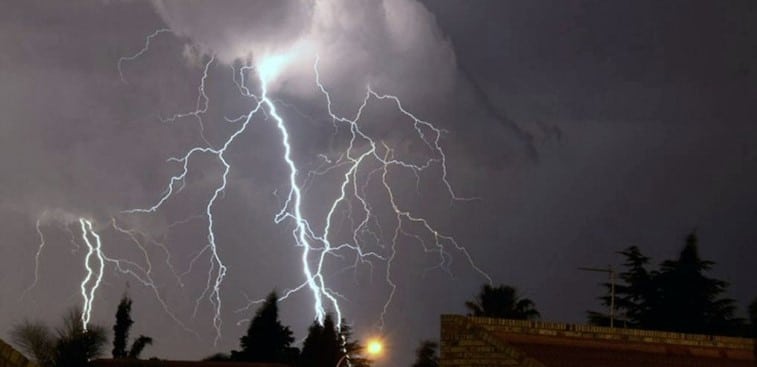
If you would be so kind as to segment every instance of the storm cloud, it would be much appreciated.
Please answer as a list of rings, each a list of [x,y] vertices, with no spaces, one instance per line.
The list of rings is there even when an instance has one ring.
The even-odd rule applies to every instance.
[[[107,253],[148,268],[144,253],[131,237],[115,227],[132,229],[150,256],[157,291],[109,266],[94,305],[93,321],[109,326],[119,298],[127,288],[134,299],[135,334],[153,335],[157,343],[145,355],[186,360],[236,348],[253,308],[244,307],[275,287],[281,292],[301,283],[300,250],[292,245],[292,225],[273,223],[287,189],[287,171],[281,160],[280,135],[264,115],[229,150],[229,186],[215,210],[220,255],[230,269],[223,287],[223,339],[213,347],[212,307],[202,296],[207,283],[207,221],[202,215],[208,195],[217,187],[222,166],[213,156],[197,156],[183,190],[158,213],[131,216],[123,210],[153,205],[182,165],[167,160],[207,141],[217,146],[239,126],[226,121],[248,111],[253,103],[234,86],[232,68],[292,50],[301,52],[273,82],[273,96],[291,127],[294,159],[302,169],[316,169],[337,158],[345,146],[328,115],[312,69],[317,55],[322,82],[332,94],[336,113],[352,116],[367,87],[399,96],[408,110],[444,129],[439,141],[447,154],[449,182],[459,195],[473,200],[453,201],[438,180],[439,169],[417,178],[405,176],[397,196],[467,248],[475,261],[498,282],[515,285],[535,301],[545,319],[583,323],[585,309],[598,309],[599,278],[576,271],[577,266],[619,265],[614,252],[634,243],[657,260],[674,256],[688,230],[697,227],[703,256],[717,262],[714,275],[732,282],[731,295],[743,304],[753,296],[757,210],[757,129],[754,124],[757,77],[757,13],[752,2],[623,2],[339,0],[291,1],[123,1],[59,3],[38,0],[4,5],[0,23],[0,278],[0,338],[18,320],[37,317],[53,323],[68,306],[81,304],[84,252],[76,219],[93,218]],[[449,275],[413,238],[402,241],[392,275],[397,285],[383,331],[392,344],[385,365],[407,364],[419,338],[438,338],[438,314],[465,312],[463,305],[485,280],[468,265],[463,254],[455,252]],[[360,338],[377,331],[378,318],[390,290],[380,261],[373,270],[349,257],[330,259],[329,284],[345,296],[342,310]],[[365,129],[396,149],[398,157],[420,159],[428,152],[393,105],[374,101],[366,111]],[[303,291],[281,304],[282,318],[301,338],[312,319],[312,297]],[[334,197],[334,175],[308,180],[305,211],[320,226],[328,197]],[[166,118],[196,110],[203,69],[213,55],[205,87],[209,102],[201,124],[192,116],[169,122]],[[119,60],[143,49],[147,35],[164,28],[140,57],[119,64]],[[33,289],[35,256],[42,240],[36,230],[37,222],[46,243]],[[344,216],[338,238],[347,239],[349,222]],[[249,73],[248,86],[258,87],[254,73]],[[184,325],[172,320],[167,307]]]

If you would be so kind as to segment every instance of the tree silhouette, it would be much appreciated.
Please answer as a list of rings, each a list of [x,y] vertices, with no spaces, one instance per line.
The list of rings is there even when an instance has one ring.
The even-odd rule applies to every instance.
[[[534,302],[527,298],[520,298],[515,288],[510,286],[502,285],[495,287],[485,284],[474,300],[465,302],[465,305],[470,311],[469,315],[476,316],[499,318],[520,319],[528,320],[537,319],[541,316],[535,306]]]
[[[246,334],[240,340],[241,352],[232,351],[232,359],[239,361],[254,362],[285,363],[293,361],[293,356],[297,355],[296,349],[291,347],[291,343],[294,341],[291,330],[281,324],[278,315],[278,298],[275,292],[271,292],[266,299],[262,306],[257,310],[256,314],[252,320]]]
[[[90,323],[85,331],[81,321],[82,312],[76,308],[64,315],[62,326],[56,329],[54,334],[46,326],[38,322],[30,322],[26,321],[13,327],[11,334],[14,341],[21,349],[31,355],[40,367],[80,367],[89,365],[89,361],[101,354],[107,340],[105,328]]]
[[[756,296],[748,306],[748,311],[750,327],[751,337],[757,338],[757,298]]]
[[[107,341],[106,332],[105,328],[97,325],[89,324],[86,331],[81,321],[82,312],[75,308],[63,317],[63,326],[56,331],[57,335],[57,339],[55,351],[56,359],[55,367],[77,367],[89,365],[89,361],[101,354]]]
[[[230,361],[232,360],[230,354],[224,353],[216,353],[202,359],[202,361]]]
[[[695,233],[690,233],[686,239],[686,243],[677,260],[667,260],[662,263],[660,272],[657,276],[657,281],[659,302],[652,305],[650,321],[656,328],[675,331],[695,333],[733,333],[733,329],[739,324],[738,319],[734,318],[735,306],[734,300],[720,297],[729,284],[724,281],[707,277],[703,274],[710,270],[714,262],[701,259],[698,252],[698,240]]]
[[[416,350],[416,360],[412,367],[439,367],[439,359],[437,351],[438,349],[438,344],[435,342],[429,340],[421,341],[419,346]]]
[[[47,367],[54,366],[55,362],[55,336],[48,326],[38,321],[32,321],[26,320],[21,323],[13,326],[10,333],[12,341],[41,367]]]
[[[139,358],[141,353],[146,346],[152,344],[153,340],[151,337],[140,335],[133,343],[128,354],[128,358],[137,359]]]
[[[654,272],[650,273],[647,268],[651,259],[643,254],[637,246],[631,246],[617,253],[626,258],[624,265],[628,270],[620,273],[618,278],[622,283],[615,285],[615,318],[618,323],[631,327],[637,327],[649,323],[647,319],[650,314],[650,310],[657,301],[656,290],[653,281]],[[609,326],[609,315],[602,312],[588,311],[589,322],[596,325]],[[611,283],[605,282],[603,286],[608,292],[599,298],[606,307],[611,305]]]
[[[140,335],[133,343],[129,351],[125,350],[129,337],[129,331],[134,322],[130,316],[131,312],[132,300],[126,295],[124,295],[118,305],[116,315],[116,322],[113,327],[114,334],[112,355],[114,359],[127,358],[138,359],[141,353],[147,345],[151,345],[153,341],[151,337]]]
[[[133,323],[133,321],[130,316],[132,300],[128,296],[124,295],[121,300],[117,308],[116,316],[116,322],[113,328],[114,335],[113,344],[112,356],[114,359],[127,357],[126,347],[129,335],[129,330]]]
[[[743,320],[733,316],[736,308],[734,300],[723,297],[729,283],[705,275],[713,266],[714,262],[701,259],[698,250],[698,238],[693,232],[686,237],[685,244],[677,259],[663,261],[659,270],[648,271],[649,258],[643,255],[637,247],[631,247],[619,253],[627,258],[624,265],[628,270],[619,275],[623,283],[616,286],[616,306],[627,325],[640,328],[695,333],[723,334],[736,335],[743,334]],[[589,312],[590,323],[602,324],[607,315],[594,312]],[[607,295],[600,298],[606,306],[611,298]],[[609,290],[609,284],[605,283],[605,287]]]
[[[352,340],[351,328],[343,319],[341,330],[338,331],[331,315],[327,314],[324,319],[322,326],[316,320],[310,327],[308,333],[303,345],[298,364],[299,367],[314,367],[335,366],[338,362],[342,366],[346,366],[349,359],[349,366],[362,367],[370,367],[370,361],[362,356],[363,351],[363,347],[358,340]]]
[[[341,326],[338,335],[338,342],[343,344],[342,348],[339,349],[340,353],[340,357],[345,355],[349,356],[350,366],[357,367],[366,367],[370,366],[370,361],[366,358],[363,357],[364,346],[357,340],[352,340],[352,330],[346,320],[342,319]]]
[[[300,367],[312,367],[335,366],[342,356],[340,352],[340,344],[334,323],[331,314],[326,314],[322,325],[316,321],[309,327],[308,334],[304,342],[298,365]]]

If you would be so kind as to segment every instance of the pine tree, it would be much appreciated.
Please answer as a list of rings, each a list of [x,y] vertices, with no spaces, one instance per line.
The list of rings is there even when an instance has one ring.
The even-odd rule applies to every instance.
[[[128,340],[130,327],[133,325],[133,321],[130,316],[132,301],[128,296],[124,295],[119,303],[115,317],[116,317],[116,322],[113,328],[114,334],[112,355],[114,359],[123,358],[127,358],[127,353],[126,348]]]
[[[300,355],[298,367],[312,367],[335,366],[342,356],[340,349],[341,349],[336,328],[331,315],[327,314],[325,317],[322,325],[316,321],[310,326],[307,336],[303,344],[302,352]]]
[[[300,367],[311,367],[334,366],[338,364],[340,366],[365,367],[369,367],[371,362],[363,356],[364,349],[358,340],[353,340],[350,326],[343,319],[340,330],[338,331],[331,314],[326,314],[322,325],[316,321],[310,326],[308,334],[304,342],[298,365]]]
[[[114,334],[112,355],[114,359],[127,358],[138,359],[141,353],[146,346],[152,344],[153,340],[149,337],[141,335],[134,342],[129,350],[125,349],[129,338],[129,331],[134,322],[131,317],[131,312],[132,300],[125,294],[119,303],[116,314],[116,322],[113,327]]]
[[[438,348],[438,344],[434,342],[429,340],[421,341],[419,346],[416,350],[416,360],[412,367],[439,367],[439,358],[437,352]]]
[[[339,337],[338,342],[343,344],[341,349],[340,347],[340,357],[347,355],[349,359],[349,365],[353,367],[370,367],[370,360],[364,357],[364,347],[357,339],[353,340],[352,331],[346,320],[342,319],[341,328],[339,332]]]
[[[252,362],[284,363],[291,362],[293,354],[297,354],[291,349],[291,344],[294,340],[291,330],[281,324],[278,315],[278,298],[275,292],[272,292],[266,299],[262,306],[258,309],[255,316],[252,320],[245,336],[240,339],[240,345],[242,350],[238,352],[232,352],[232,359],[241,361]]]
[[[694,333],[710,333],[729,334],[734,333],[741,320],[734,318],[735,306],[734,300],[721,297],[728,286],[727,282],[706,276],[705,273],[711,269],[715,262],[700,259],[698,251],[698,238],[694,232],[687,236],[685,245],[677,259],[663,262],[656,280],[658,291],[659,302],[653,305],[650,311],[651,315],[648,321],[654,328],[674,331]]]
[[[616,323],[631,327],[638,327],[649,323],[650,310],[656,302],[656,290],[652,280],[656,273],[647,270],[650,258],[642,254],[640,249],[636,246],[631,246],[617,253],[625,257],[624,265],[627,270],[620,273],[618,277],[619,283],[615,285],[615,317]],[[595,325],[609,326],[609,314],[602,312],[588,311],[589,322]],[[611,296],[611,285],[608,281],[602,284],[607,293],[599,298],[604,306],[610,306],[612,301]]]
[[[715,262],[701,259],[698,250],[698,239],[695,233],[691,233],[686,238],[685,244],[677,259],[663,261],[659,270],[646,270],[650,259],[643,255],[637,247],[631,247],[619,253],[626,257],[625,266],[628,270],[620,274],[620,279],[624,282],[616,287],[616,304],[620,314],[624,316],[628,326],[640,328],[693,333],[739,335],[744,333],[743,320],[734,316],[736,306],[734,300],[723,296],[728,286],[727,282],[706,276]],[[606,315],[589,311],[590,322],[601,323],[605,321]],[[610,301],[609,296],[601,297],[606,306]],[[605,287],[609,289],[609,284],[605,283]]]

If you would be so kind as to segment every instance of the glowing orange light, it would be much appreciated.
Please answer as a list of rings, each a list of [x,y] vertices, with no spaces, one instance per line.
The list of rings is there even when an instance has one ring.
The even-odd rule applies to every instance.
[[[381,341],[377,339],[373,339],[368,342],[366,350],[367,350],[368,354],[375,356],[376,356],[380,355],[383,349],[383,345]]]

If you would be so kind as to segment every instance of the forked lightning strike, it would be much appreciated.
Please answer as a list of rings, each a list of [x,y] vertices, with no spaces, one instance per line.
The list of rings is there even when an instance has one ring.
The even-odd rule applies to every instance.
[[[335,275],[328,268],[329,257],[344,258],[344,251],[351,251],[355,256],[354,268],[363,263],[368,264],[373,273],[374,262],[385,262],[385,279],[390,289],[377,323],[378,328],[382,329],[397,286],[392,274],[392,266],[402,237],[419,242],[425,252],[438,254],[439,258],[438,268],[448,271],[452,259],[451,250],[462,253],[472,268],[491,283],[491,278],[474,263],[468,251],[453,238],[434,227],[428,220],[417,215],[395,195],[394,181],[402,180],[400,175],[411,174],[419,188],[423,173],[433,168],[440,170],[439,182],[444,186],[452,200],[468,200],[457,195],[448,179],[447,158],[440,142],[444,131],[408,112],[396,96],[378,93],[368,86],[357,111],[349,118],[337,115],[333,109],[332,98],[320,76],[318,56],[313,65],[315,85],[323,99],[333,129],[349,131],[347,148],[335,157],[318,154],[325,163],[316,169],[302,173],[294,159],[290,130],[269,93],[269,87],[292,61],[293,54],[281,54],[256,59],[255,66],[245,65],[233,70],[233,82],[240,93],[253,103],[249,111],[235,119],[225,119],[239,126],[217,147],[210,144],[203,134],[205,128],[203,118],[211,102],[205,90],[208,73],[215,60],[212,55],[205,64],[194,111],[176,114],[161,121],[170,122],[192,117],[200,123],[200,135],[205,145],[192,147],[181,156],[169,158],[169,162],[179,163],[179,171],[169,179],[164,191],[151,206],[123,211],[127,214],[140,215],[155,213],[185,187],[192,160],[201,155],[213,157],[222,168],[218,184],[204,203],[204,218],[206,218],[207,242],[185,267],[186,271],[180,274],[175,271],[168,247],[149,239],[145,233],[119,227],[112,218],[112,229],[126,236],[139,247],[145,258],[146,268],[130,260],[110,258],[103,253],[101,240],[89,219],[80,218],[82,238],[88,250],[85,260],[86,276],[80,285],[85,308],[82,318],[85,327],[89,323],[94,298],[106,264],[113,264],[119,272],[130,275],[152,290],[165,311],[184,329],[194,333],[167,306],[152,277],[152,263],[142,241],[148,241],[161,248],[166,255],[166,262],[182,287],[184,278],[202,258],[208,258],[208,267],[205,288],[195,301],[194,315],[203,300],[208,300],[213,308],[212,324],[216,332],[214,343],[219,342],[222,330],[222,303],[221,286],[229,270],[219,255],[214,214],[217,203],[226,189],[231,166],[226,156],[227,150],[248,130],[259,113],[265,115],[255,121],[271,121],[280,135],[281,162],[288,169],[287,192],[280,211],[273,216],[274,224],[291,223],[294,244],[302,249],[300,261],[304,281],[284,292],[281,299],[305,289],[312,293],[314,318],[322,323],[328,310],[335,312],[337,324],[343,318],[338,299],[344,297],[328,286],[327,275]],[[389,103],[410,123],[417,137],[427,148],[431,155],[420,164],[396,158],[397,151],[384,141],[377,141],[360,125],[364,112],[371,101],[378,103]],[[322,228],[315,228],[302,211],[307,185],[329,173],[337,173],[340,179],[336,184],[338,195],[327,205]],[[373,210],[375,197],[382,197],[394,213],[390,226],[392,237],[384,240],[382,222]],[[152,40],[168,29],[159,29],[147,37],[143,48],[133,55],[120,58],[116,67],[123,82],[123,63],[136,60],[148,51]],[[340,219],[347,219],[352,223],[350,241],[341,242],[333,224]],[[246,84],[248,72],[254,72],[259,94]],[[241,313],[263,300],[253,300],[245,295],[250,303],[237,309]],[[379,185],[382,192],[366,195],[372,181]],[[35,259],[38,264],[44,240],[40,231],[42,243]]]
[[[83,299],[82,322],[85,331],[91,318],[92,306],[96,292],[102,280],[105,264],[102,252],[102,245],[100,237],[94,230],[92,222],[81,217],[79,220],[82,233],[82,238],[88,250],[84,264],[87,271],[87,275],[81,284],[81,292]],[[90,238],[94,239],[94,246]],[[97,259],[91,259],[94,255]]]

